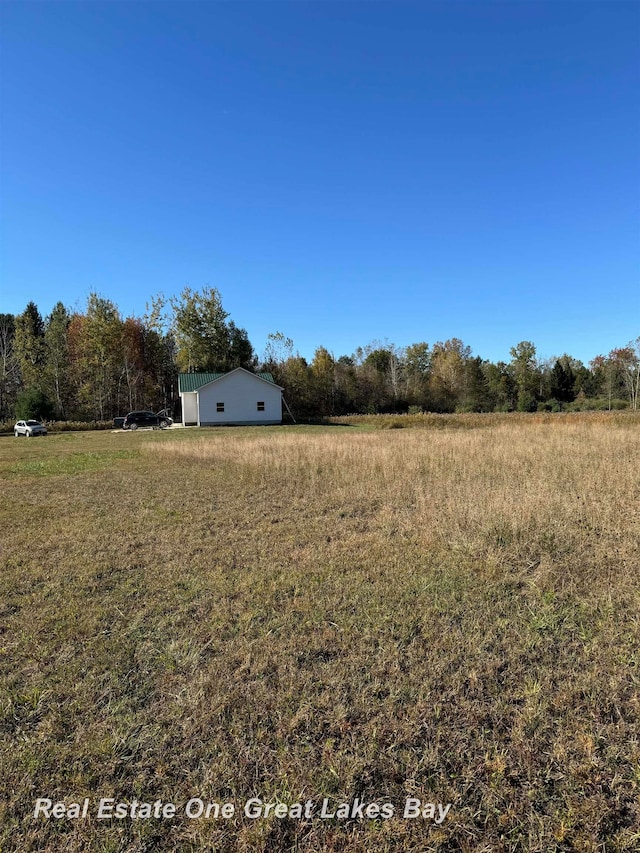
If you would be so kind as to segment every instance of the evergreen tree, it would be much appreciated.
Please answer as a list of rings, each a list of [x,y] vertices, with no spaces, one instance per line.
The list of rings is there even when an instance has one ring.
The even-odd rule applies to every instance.
[[[16,418],[22,420],[34,419],[42,421],[50,419],[54,412],[54,406],[44,392],[34,386],[32,386],[22,391],[21,391],[16,400],[15,409]]]
[[[550,392],[551,398],[563,403],[572,402],[575,398],[575,375],[569,357],[565,355],[560,359],[556,360],[551,372],[550,383]]]
[[[35,303],[29,302],[24,312],[16,317],[14,346],[20,369],[23,388],[42,388],[43,380],[43,369],[46,357],[44,336],[45,326],[41,315]]]
[[[247,331],[243,328],[238,328],[232,320],[228,323],[229,343],[229,347],[226,364],[226,370],[231,370],[237,367],[242,367],[249,370],[255,370],[257,364],[257,360],[252,346],[249,340]]]
[[[20,368],[14,344],[15,338],[15,317],[11,314],[0,314],[0,420],[8,419],[13,411],[17,394],[20,387]]]

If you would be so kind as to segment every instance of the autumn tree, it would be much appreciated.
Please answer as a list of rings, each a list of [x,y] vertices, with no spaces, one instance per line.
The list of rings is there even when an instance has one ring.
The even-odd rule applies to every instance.
[[[284,373],[284,366],[288,359],[293,356],[294,344],[293,340],[280,331],[267,334],[267,342],[264,351],[262,361],[262,369],[272,373],[275,381],[278,385],[283,385]]]
[[[471,357],[471,348],[456,337],[443,342],[438,342],[433,346],[431,354],[430,389],[435,408],[444,411],[453,411],[459,406],[465,407],[465,399],[468,392],[468,362]]]
[[[122,408],[121,402],[121,389],[123,385],[126,390],[126,407],[129,412],[135,409],[144,401],[138,401],[144,389],[145,371],[145,329],[142,321],[137,318],[128,317],[121,326],[120,333],[118,391],[117,396],[118,408]]]
[[[321,346],[316,349],[310,368],[311,392],[316,402],[317,412],[321,417],[334,414],[335,388],[335,363],[333,358],[326,348]]]
[[[358,380],[356,367],[352,356],[342,355],[334,363],[334,372],[335,392],[334,403],[336,413],[345,414],[355,412],[360,410],[361,406],[358,396]]]
[[[296,355],[287,359],[282,366],[282,380],[278,383],[285,388],[286,398],[295,417],[314,417],[317,413],[317,408],[312,392],[312,384],[310,368],[307,362],[303,357]]]
[[[172,330],[172,319],[166,298],[160,293],[152,298],[146,307],[146,312],[142,319],[145,333],[144,342],[145,372],[145,393],[153,401],[155,409],[168,409],[174,416],[179,403],[179,397],[177,393],[177,348],[174,334]]]
[[[70,372],[74,389],[76,416],[102,420],[109,418],[118,413],[118,386],[121,375],[122,320],[114,303],[92,292],[88,297],[86,313],[72,315],[68,329],[68,340],[70,363]]]
[[[638,407],[640,392],[640,336],[635,341],[631,341],[626,347],[613,350],[609,355],[609,360],[615,365],[622,379],[622,383],[628,396],[631,409],[636,411]]]
[[[388,382],[388,376],[390,361],[390,354],[388,349],[380,347],[373,349],[369,346],[364,350],[365,354],[361,361],[357,370],[359,394],[365,401],[365,411],[373,413],[387,410],[392,398]],[[361,358],[360,352],[357,351],[357,356]]]
[[[517,405],[517,388],[512,370],[505,362],[500,361],[495,364],[490,362],[483,363],[483,373],[487,390],[489,409],[495,411],[512,411]]]
[[[364,347],[358,347],[352,358],[357,369],[358,397],[365,399],[364,410],[371,412],[394,411],[407,407],[406,400],[402,397],[404,389],[404,352],[393,344],[386,340],[382,342],[375,340]]]
[[[523,412],[534,411],[537,404],[539,374],[537,370],[536,359],[536,348],[534,344],[528,341],[523,341],[510,349],[512,359],[511,364],[517,388],[517,410]]]
[[[406,346],[404,358],[405,391],[410,404],[423,406],[427,403],[428,391],[428,382],[431,360],[429,345],[425,341]]]
[[[64,419],[68,411],[70,399],[69,375],[70,365],[68,341],[68,330],[71,317],[62,302],[58,302],[54,307],[46,322],[44,334],[45,362],[45,378],[47,389],[53,404],[55,416],[59,419]]]

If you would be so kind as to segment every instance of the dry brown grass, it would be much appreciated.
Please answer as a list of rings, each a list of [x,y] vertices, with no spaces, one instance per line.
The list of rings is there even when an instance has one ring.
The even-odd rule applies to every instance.
[[[228,434],[198,438],[186,442],[149,445],[149,450],[165,459],[185,458],[207,467],[232,466],[239,480],[266,487],[277,482],[293,497],[312,501],[318,497],[336,506],[367,503],[384,535],[407,534],[427,546],[438,545],[498,565],[525,560],[543,571],[561,572],[566,562],[579,566],[579,578],[586,579],[592,566],[600,575],[615,565],[632,569],[629,561],[637,559],[637,535],[640,530],[640,463],[638,430],[613,426],[601,418],[587,422],[573,419],[554,428],[534,420],[526,427],[504,423],[490,430],[381,432],[346,434],[342,431],[286,434],[275,441],[272,434],[236,437]]]
[[[5,483],[0,522],[4,527],[0,633],[2,850],[439,851],[632,851],[640,846],[638,713],[640,516],[640,422],[635,418],[545,417],[488,420],[470,427],[366,432],[348,427],[190,431],[119,436],[95,434],[52,437],[50,442],[0,442],[0,467]],[[36,795],[64,799],[107,796],[183,802],[193,795],[239,803],[254,795],[281,801],[364,798],[401,805],[407,795],[454,805],[440,828],[423,821],[209,821],[35,822],[30,816]]]

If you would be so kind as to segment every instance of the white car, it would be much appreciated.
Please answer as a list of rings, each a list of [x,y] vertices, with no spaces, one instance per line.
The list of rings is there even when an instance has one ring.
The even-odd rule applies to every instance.
[[[40,435],[47,435],[47,428],[41,423],[35,420],[20,420],[15,424],[14,431],[15,438],[21,435],[28,437]]]

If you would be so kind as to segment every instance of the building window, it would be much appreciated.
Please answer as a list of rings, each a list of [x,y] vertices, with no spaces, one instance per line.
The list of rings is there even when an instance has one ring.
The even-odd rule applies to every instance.
[[[257,404],[257,411],[265,411],[265,405],[264,401],[258,401]]]
[[[217,413],[224,413],[224,402],[217,402],[216,405]]]

